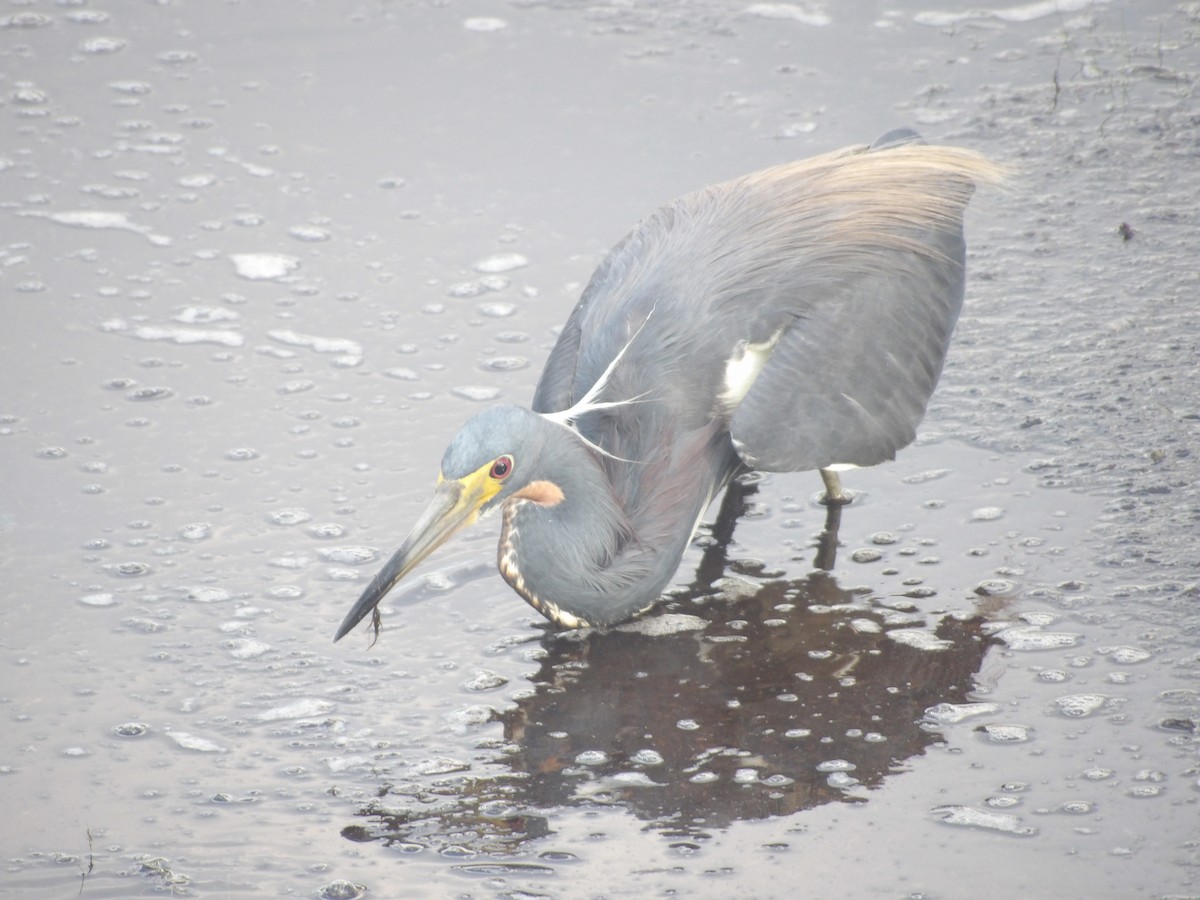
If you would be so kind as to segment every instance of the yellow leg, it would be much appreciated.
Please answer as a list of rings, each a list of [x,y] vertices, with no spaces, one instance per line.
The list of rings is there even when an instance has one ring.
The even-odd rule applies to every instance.
[[[852,495],[843,490],[837,471],[823,468],[819,470],[826,489],[822,502],[826,504],[839,506],[849,504],[853,499]]]

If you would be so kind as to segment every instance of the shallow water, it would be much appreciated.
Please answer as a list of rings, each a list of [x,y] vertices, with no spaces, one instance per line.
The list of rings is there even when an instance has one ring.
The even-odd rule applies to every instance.
[[[1197,318],[1200,115],[1195,100],[1200,15],[1193,4],[884,5],[858,12],[814,4],[513,5],[217,3],[98,5],[67,1],[12,4],[0,15],[4,140],[0,148],[4,356],[0,410],[3,708],[0,896],[443,896],[1127,896],[1196,894],[1200,840],[1200,674]],[[866,140],[903,123],[1015,166],[1011,189],[978,196],[971,210],[969,296],[942,382],[918,440],[893,464],[845,476],[859,496],[843,513],[835,563],[814,568],[824,513],[813,474],[755,479],[687,554],[663,611],[635,630],[557,636],[494,572],[494,525],[464,535],[385,601],[383,637],[371,648],[365,628],[332,645],[335,626],[426,501],[444,445],[463,418],[494,399],[527,403],[546,353],[593,265],[634,221],[673,195],[759,167]]]

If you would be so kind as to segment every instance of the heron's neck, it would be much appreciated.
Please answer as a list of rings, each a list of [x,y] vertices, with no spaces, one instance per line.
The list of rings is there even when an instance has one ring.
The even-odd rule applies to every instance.
[[[654,491],[647,489],[636,499],[614,491],[611,469],[624,465],[641,467],[631,473],[635,481],[654,463],[618,463],[608,459],[603,466],[582,441],[566,429],[556,426],[551,437],[539,471],[557,490],[524,490],[505,503],[498,559],[499,570],[512,587],[543,614],[564,627],[611,625],[629,619],[654,605],[674,573],[696,523],[713,492],[723,486],[725,474],[696,480],[697,488],[668,506],[666,515],[650,516],[640,504],[655,504]]]

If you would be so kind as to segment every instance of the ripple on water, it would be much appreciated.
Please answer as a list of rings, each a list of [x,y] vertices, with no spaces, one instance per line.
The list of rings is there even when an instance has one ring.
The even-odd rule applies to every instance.
[[[117,736],[132,738],[140,737],[144,736],[150,732],[150,727],[148,724],[137,722],[120,723],[114,727],[113,731]]]

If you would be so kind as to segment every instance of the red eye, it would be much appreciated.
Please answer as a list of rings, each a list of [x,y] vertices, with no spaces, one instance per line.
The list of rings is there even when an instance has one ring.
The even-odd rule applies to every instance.
[[[489,473],[491,478],[498,481],[505,479],[510,473],[513,467],[513,460],[511,456],[506,455],[498,458],[493,462]]]

